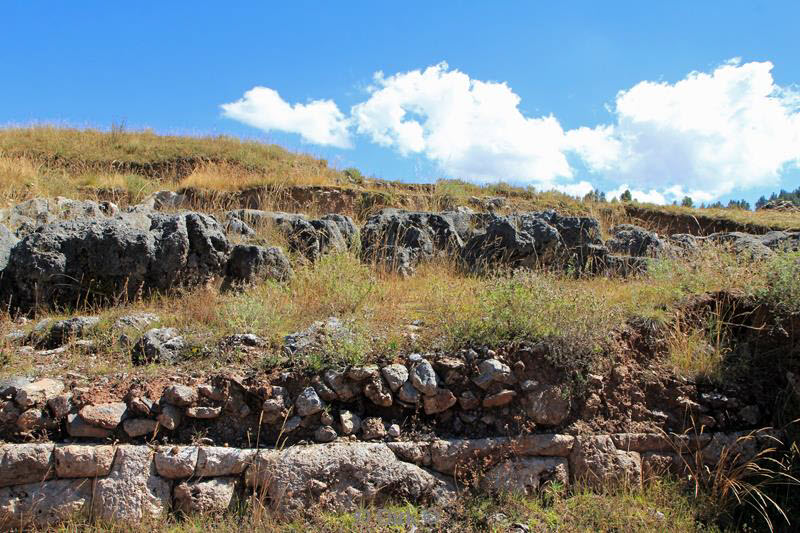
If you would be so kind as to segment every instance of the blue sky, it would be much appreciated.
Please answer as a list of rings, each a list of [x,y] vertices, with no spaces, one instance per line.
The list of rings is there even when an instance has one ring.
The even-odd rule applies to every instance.
[[[0,100],[0,125],[46,121],[105,128],[123,119],[130,129],[148,127],[162,133],[227,134],[269,141],[326,158],[338,167],[355,166],[370,176],[419,181],[452,176],[479,181],[503,180],[578,193],[590,186],[613,192],[627,185],[644,199],[667,201],[687,192],[700,199],[756,198],[775,190],[800,186],[800,57],[796,26],[800,16],[800,2],[615,2],[611,7],[595,2],[419,2],[286,2],[276,3],[136,2],[7,2],[0,25],[0,62],[3,66]]]

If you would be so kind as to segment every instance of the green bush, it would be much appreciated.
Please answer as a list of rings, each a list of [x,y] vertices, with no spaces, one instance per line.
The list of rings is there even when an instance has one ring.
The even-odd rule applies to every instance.
[[[800,252],[788,252],[778,254],[769,261],[767,271],[767,282],[765,287],[758,291],[758,296],[781,313],[790,314],[800,313]]]

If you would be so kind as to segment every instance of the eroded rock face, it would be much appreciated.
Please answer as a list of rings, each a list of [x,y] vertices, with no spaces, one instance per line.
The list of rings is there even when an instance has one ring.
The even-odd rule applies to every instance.
[[[279,511],[288,513],[301,512],[313,506],[334,510],[352,510],[360,505],[381,504],[392,498],[414,502],[441,501],[455,493],[452,486],[417,466],[400,461],[386,445],[378,443],[340,444],[334,443],[324,446],[294,447],[281,451],[260,452],[253,467],[247,471],[247,484],[264,490],[268,498]]]
[[[365,261],[380,265],[387,270],[407,275],[412,274],[419,262],[431,259],[436,255],[450,251],[457,251],[463,247],[463,240],[456,227],[456,213],[441,213],[411,212],[394,209],[384,209],[370,217],[361,231],[361,243],[362,255]]]
[[[105,303],[121,296],[133,299],[140,291],[165,290],[178,285],[202,284],[221,274],[227,262],[230,246],[220,225],[210,216],[192,212],[179,215],[148,214],[137,216],[127,215],[109,219],[78,219],[44,225],[18,243],[11,251],[0,287],[0,296],[14,308],[26,310],[39,306],[73,305],[77,301]]]
[[[351,218],[343,215],[335,214],[325,215],[319,219],[309,220],[304,215],[248,209],[240,209],[226,213],[229,228],[237,229],[239,221],[255,228],[270,226],[274,227],[286,237],[290,250],[301,254],[311,261],[316,260],[323,254],[333,251],[345,251],[353,245],[357,231],[356,227]]]
[[[656,233],[648,231],[641,227],[629,224],[620,224],[611,229],[612,238],[606,241],[606,245],[611,252],[630,256],[643,257],[660,257],[669,253],[669,246],[667,242],[660,237]]]

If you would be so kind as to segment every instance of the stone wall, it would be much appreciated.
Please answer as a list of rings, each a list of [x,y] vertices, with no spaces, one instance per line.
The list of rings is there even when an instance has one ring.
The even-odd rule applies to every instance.
[[[205,446],[93,445],[41,443],[37,444],[7,444],[0,447],[0,527],[43,526],[82,516],[129,523],[171,512],[195,513],[222,512],[243,498],[253,496],[280,513],[294,513],[313,506],[342,511],[395,499],[442,506],[460,491],[476,488],[488,492],[514,490],[533,494],[544,482],[557,481],[566,486],[577,483],[593,486],[620,483],[637,484],[668,470],[679,472],[694,460],[714,465],[726,447],[745,458],[766,444],[767,437],[717,433],[693,437],[652,434],[622,434],[579,436],[556,434],[536,434],[514,438],[446,439],[365,443],[345,440],[334,443],[292,446],[282,449],[246,449]]]

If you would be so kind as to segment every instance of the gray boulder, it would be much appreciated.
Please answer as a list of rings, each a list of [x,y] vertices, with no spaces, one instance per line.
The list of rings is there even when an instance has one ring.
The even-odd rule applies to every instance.
[[[263,280],[288,281],[292,275],[292,270],[288,259],[280,248],[274,247],[267,248],[253,245],[235,245],[227,262],[226,277],[222,287],[229,287],[237,285],[254,283]]]
[[[506,265],[513,268],[522,267],[531,268],[552,262],[564,245],[557,229],[542,219],[528,215],[508,217],[497,217],[487,227],[485,233],[476,235],[467,242],[461,253],[461,259],[470,270],[479,271],[498,265]]]
[[[171,215],[151,213],[144,215],[122,215],[113,219],[97,220],[86,218],[44,225],[18,243],[12,250],[0,286],[0,296],[14,308],[27,311],[39,306],[74,305],[78,303],[109,303],[120,297],[134,299],[142,291],[165,290],[178,285],[193,285],[205,283],[222,272],[227,262],[230,246],[220,225],[212,217],[198,213]]]
[[[456,213],[441,213],[411,212],[394,209],[384,209],[370,217],[361,231],[361,245],[363,260],[381,265],[388,270],[407,275],[412,274],[417,264],[444,253],[460,250],[464,244],[455,223]]]
[[[303,215],[247,209],[239,209],[226,213],[227,225],[232,228],[238,227],[238,221],[257,228],[270,225],[276,228],[286,237],[290,250],[301,254],[311,261],[318,259],[321,255],[334,251],[343,251],[348,249],[353,245],[357,231],[355,225],[350,217],[336,214],[330,214],[314,220],[309,220]]]
[[[37,346],[44,349],[52,349],[68,343],[71,339],[79,337],[87,333],[92,329],[96,327],[99,322],[99,317],[93,316],[79,316],[68,319],[56,321],[51,325],[49,329],[41,338],[37,339]]]
[[[343,343],[351,342],[354,338],[353,332],[339,319],[335,317],[330,317],[326,320],[315,322],[305,330],[286,335],[284,339],[284,350],[288,355],[301,356],[313,354],[321,354],[330,352]]]
[[[612,253],[638,257],[660,257],[669,253],[669,244],[656,233],[647,231],[643,228],[629,224],[621,224],[611,228],[612,238],[606,241],[606,245]]]
[[[734,253],[754,259],[766,259],[770,257],[774,254],[773,250],[765,244],[763,235],[756,235],[740,232],[728,232],[724,233],[714,233],[705,238],[709,241],[725,245],[730,246]]]
[[[135,344],[132,351],[132,360],[133,364],[138,365],[153,363],[174,363],[179,357],[181,352],[185,346],[185,342],[183,338],[175,328],[159,328],[149,330]]]
[[[34,198],[18,204],[7,210],[0,211],[0,221],[14,230],[18,237],[24,237],[32,233],[40,226],[61,220],[68,220],[80,218],[88,218],[101,219],[111,217],[117,214],[119,210],[117,206],[110,202],[97,202],[89,200],[73,200],[62,197],[54,198]]]

